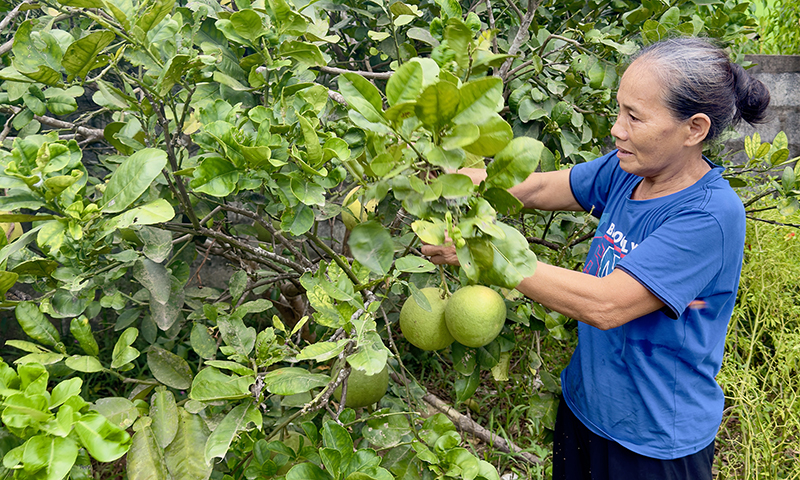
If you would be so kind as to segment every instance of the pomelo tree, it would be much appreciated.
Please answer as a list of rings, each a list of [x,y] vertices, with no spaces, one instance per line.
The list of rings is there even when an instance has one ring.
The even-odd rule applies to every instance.
[[[504,292],[509,313],[504,331],[492,343],[473,350],[455,342],[442,356],[458,373],[451,398],[462,403],[474,395],[484,376],[508,381],[512,355],[532,355],[531,338],[570,338],[566,318],[509,292],[535,269],[537,254],[569,268],[579,264],[593,225],[589,217],[525,211],[506,190],[535,170],[551,171],[598,156],[610,132],[615,87],[624,59],[641,44],[672,34],[706,34],[728,41],[752,29],[746,1],[677,1],[507,2],[299,0],[47,0],[4,4],[0,110],[4,116],[0,165],[0,222],[25,224],[19,238],[0,237],[0,287],[3,315],[13,315],[28,338],[5,342],[18,353],[13,363],[0,362],[2,474],[16,478],[83,478],[101,463],[124,459],[128,478],[285,478],[289,479],[498,478],[496,468],[467,449],[453,423],[442,412],[423,419],[424,400],[441,407],[402,363],[411,346],[396,334],[400,305],[410,296],[425,310],[431,309],[421,288],[483,284]],[[387,394],[375,406],[355,411],[332,395],[353,370],[371,377],[388,367],[393,374]],[[756,175],[789,161],[784,137],[770,144],[748,139],[748,163],[735,170],[739,184],[755,184]],[[542,435],[554,425],[557,383],[537,356],[530,371],[537,379],[535,430]],[[463,269],[438,269],[416,253],[420,242],[442,243],[446,235],[455,242]],[[796,206],[795,171],[789,168],[775,187],[787,212]],[[486,165],[488,180],[476,186],[458,168]],[[294,447],[279,439],[302,433],[309,442]],[[215,260],[228,266],[221,280],[207,269]],[[113,394],[97,393],[90,386],[99,381],[114,385]],[[514,444],[489,436],[496,448],[517,453]],[[343,207],[354,223],[351,229],[342,224]],[[529,453],[518,453],[522,462],[542,461]]]

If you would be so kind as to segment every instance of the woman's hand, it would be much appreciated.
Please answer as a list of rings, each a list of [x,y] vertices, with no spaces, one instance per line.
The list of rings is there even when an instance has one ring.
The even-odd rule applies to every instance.
[[[451,244],[446,244],[441,246],[424,244],[421,248],[421,253],[424,255],[429,256],[431,262],[437,265],[450,265],[459,266],[460,264],[456,252],[456,248]]]

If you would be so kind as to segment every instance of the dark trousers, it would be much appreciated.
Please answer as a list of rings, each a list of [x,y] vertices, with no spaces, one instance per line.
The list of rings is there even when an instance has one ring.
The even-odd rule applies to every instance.
[[[660,460],[640,455],[629,450],[616,443],[594,434],[579,421],[562,400],[558,408],[554,439],[553,462],[553,480],[711,480],[714,449],[714,442],[697,453],[673,460]]]

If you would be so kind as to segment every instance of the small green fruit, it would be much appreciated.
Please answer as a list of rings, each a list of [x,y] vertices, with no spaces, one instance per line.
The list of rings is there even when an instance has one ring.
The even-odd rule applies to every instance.
[[[477,348],[488,344],[495,339],[502,329],[506,318],[506,307],[502,296],[495,291],[487,287],[479,285],[463,287],[454,293],[447,302],[444,315],[448,329],[456,341],[466,346]]]
[[[404,303],[401,309],[399,320],[400,331],[409,343],[423,350],[430,351],[443,349],[451,344],[454,340],[445,323],[444,313],[447,300],[442,298],[442,290],[431,287],[421,289],[422,294],[427,298],[431,308],[430,312],[422,309],[413,297],[409,297]]]
[[[354,409],[372,405],[377,402],[385,395],[389,380],[388,366],[384,366],[383,370],[376,374],[369,376],[363,371],[352,368],[347,380],[347,397],[344,405]],[[334,392],[337,401],[341,402],[341,384]]]

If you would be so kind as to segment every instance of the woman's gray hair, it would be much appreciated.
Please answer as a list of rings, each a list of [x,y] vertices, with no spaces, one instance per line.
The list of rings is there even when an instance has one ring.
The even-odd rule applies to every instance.
[[[666,39],[646,47],[637,54],[634,59],[653,64],[653,70],[661,81],[665,91],[665,104],[679,120],[686,120],[698,113],[706,114],[712,122],[705,140],[712,140],[718,136],[729,126],[743,120],[751,124],[763,123],[770,100],[768,89],[758,80],[753,78],[739,65],[731,62],[725,51],[703,39],[691,37]]]

